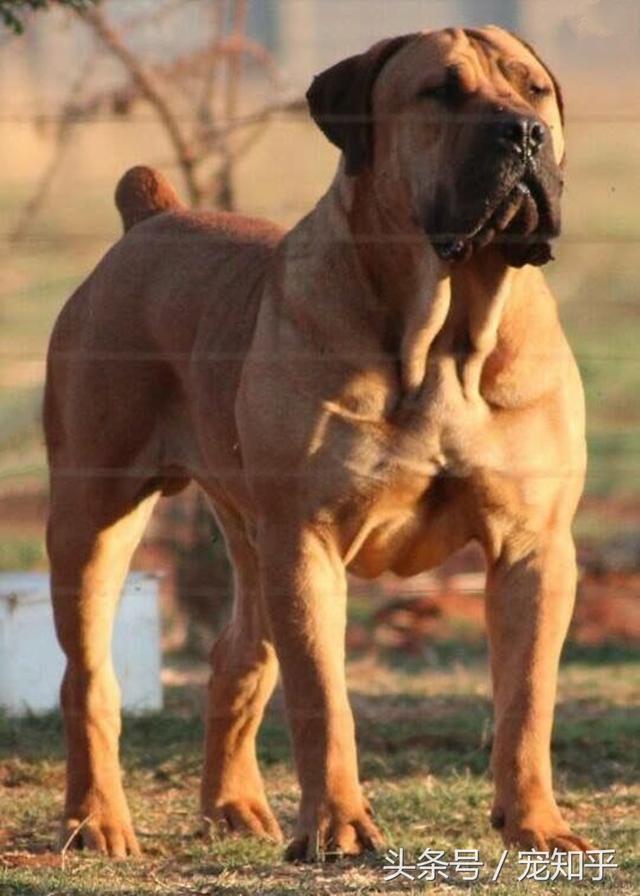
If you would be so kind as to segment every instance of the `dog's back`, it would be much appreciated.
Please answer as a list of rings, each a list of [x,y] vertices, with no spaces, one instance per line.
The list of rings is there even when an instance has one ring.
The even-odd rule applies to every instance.
[[[62,308],[50,341],[44,417],[50,459],[63,457],[101,466],[109,465],[116,454],[118,466],[143,452],[142,441],[153,442],[171,403],[194,400],[194,351],[211,364],[217,357],[229,361],[215,367],[221,393],[235,389],[243,358],[252,337],[265,275],[283,233],[271,223],[233,214],[189,211],[183,206],[173,188],[162,176],[148,168],[134,168],[122,178],[116,191],[116,203],[121,214],[125,233]],[[104,435],[97,444],[96,431]]]

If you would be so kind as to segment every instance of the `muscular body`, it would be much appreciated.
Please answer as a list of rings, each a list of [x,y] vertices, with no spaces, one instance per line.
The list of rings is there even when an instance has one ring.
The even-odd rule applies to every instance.
[[[267,803],[255,753],[255,736],[280,665],[301,791],[300,814],[288,857],[314,859],[318,845],[357,854],[382,842],[358,780],[353,721],[345,685],[346,570],[368,578],[389,570],[407,577],[432,567],[473,539],[483,546],[487,560],[487,612],[495,709],[493,822],[507,842],[547,849],[585,848],[560,816],[551,787],[550,743],[558,659],[573,607],[576,569],[570,527],[582,486],[585,461],[583,399],[579,376],[543,275],[532,220],[543,217],[543,200],[523,193],[490,230],[440,220],[440,229],[457,233],[452,243],[433,238],[416,210],[441,204],[443,188],[451,208],[462,206],[468,179],[438,186],[434,166],[449,136],[459,148],[471,123],[454,124],[428,97],[429,123],[415,122],[418,80],[455,67],[469,108],[492,104],[492,115],[534,115],[543,125],[551,169],[564,155],[557,98],[547,70],[518,40],[496,29],[468,33],[454,30],[402,38],[365,86],[376,124],[363,151],[361,134],[328,133],[344,154],[334,181],[315,209],[287,235],[267,223],[237,216],[189,213],[161,177],[148,169],[129,171],[119,186],[118,201],[127,231],[66,305],[55,327],[50,349],[45,416],[51,471],[51,513],[48,532],[56,626],[68,662],[62,692],[68,751],[65,835],[85,821],[77,840],[117,856],[138,851],[118,766],[119,698],[108,646],[120,586],[156,499],[195,481],[206,491],[226,539],[237,584],[233,617],[213,649],[201,805],[205,819],[279,840],[280,828]],[[549,90],[534,114],[503,60],[517,60]],[[317,121],[340,73],[330,69],[309,93]],[[499,244],[511,221],[520,221],[528,258]],[[376,49],[357,58],[359,76]]]

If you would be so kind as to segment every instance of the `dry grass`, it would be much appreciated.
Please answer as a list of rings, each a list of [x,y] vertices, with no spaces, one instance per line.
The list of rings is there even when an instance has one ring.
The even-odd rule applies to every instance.
[[[152,894],[306,894],[414,893],[419,886],[384,882],[383,857],[325,866],[291,866],[283,863],[280,848],[239,837],[206,843],[196,833],[196,804],[202,732],[199,713],[200,687],[185,684],[168,688],[166,712],[146,718],[126,720],[123,749],[127,788],[145,854],[142,860],[117,863],[69,851],[63,869],[60,857],[50,851],[61,806],[63,775],[61,726],[58,717],[0,722],[0,818],[0,892],[5,896]],[[516,855],[511,854],[497,885],[488,881],[500,857],[501,845],[487,824],[491,787],[486,771],[492,731],[484,661],[439,663],[416,658],[410,664],[393,654],[351,662],[349,676],[357,722],[363,781],[391,846],[403,846],[412,857],[427,847],[444,850],[451,859],[455,848],[476,848],[487,865],[473,891],[499,894],[582,893],[586,885],[518,883]],[[637,809],[639,795],[637,753],[639,725],[628,709],[640,698],[639,670],[624,652],[597,653],[584,650],[564,666],[555,733],[556,780],[564,811],[579,832],[588,833],[600,848],[615,848],[620,867],[602,887],[626,896],[637,893],[640,886]],[[260,754],[272,803],[286,831],[293,829],[298,793],[293,773],[281,699],[276,698],[261,735]],[[445,884],[429,885],[434,892],[445,892]]]

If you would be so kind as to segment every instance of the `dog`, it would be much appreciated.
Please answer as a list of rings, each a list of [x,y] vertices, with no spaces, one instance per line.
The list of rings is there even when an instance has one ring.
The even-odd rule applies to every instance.
[[[559,657],[572,612],[577,574],[571,527],[585,472],[584,400],[580,378],[541,268],[551,257],[551,243],[559,234],[565,151],[561,90],[530,45],[494,26],[410,34],[386,40],[316,76],[307,94],[311,116],[341,154],[335,179],[314,209],[287,234],[267,222],[230,214],[193,213],[184,208],[170,184],[150,168],[132,168],[119,183],[116,198],[127,231],[65,305],[54,327],[49,350],[44,416],[51,484],[48,542],[56,631],[67,660],[61,693],[68,757],[63,837],[117,857],[139,852],[118,769],[119,697],[110,654],[111,629],[121,584],[156,499],[198,482],[219,520],[235,572],[235,604],[231,620],[212,649],[201,801],[202,817],[218,828],[282,840],[281,829],[267,802],[255,752],[255,736],[280,667],[301,793],[297,827],[285,854],[291,860],[313,860],[326,850],[355,856],[384,842],[359,783],[353,719],[345,686],[346,571],[370,579],[388,570],[408,577],[432,567],[473,540],[483,547],[487,563],[486,608],[495,714],[491,767],[496,787],[490,821],[507,843],[544,850],[585,850],[589,843],[571,831],[553,799],[550,744]]]

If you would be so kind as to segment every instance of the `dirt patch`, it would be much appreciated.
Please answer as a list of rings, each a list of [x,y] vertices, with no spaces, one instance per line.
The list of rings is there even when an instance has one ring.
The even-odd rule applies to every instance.
[[[0,855],[0,868],[8,869],[13,868],[60,868],[62,863],[61,860],[61,855],[50,852],[34,853],[33,852],[7,852]]]

